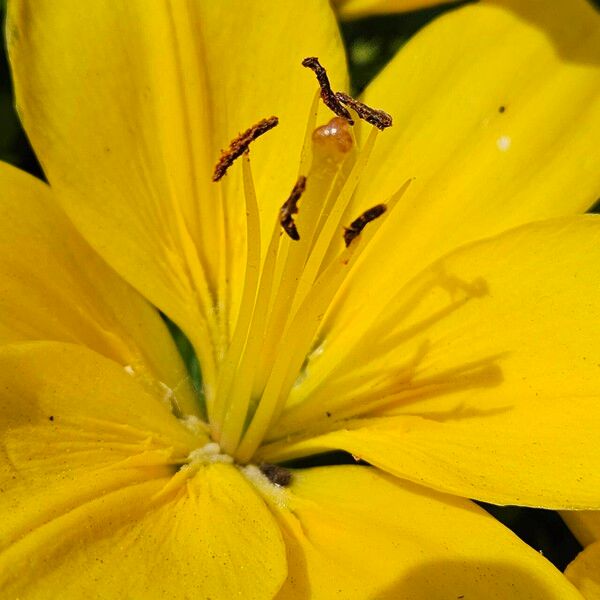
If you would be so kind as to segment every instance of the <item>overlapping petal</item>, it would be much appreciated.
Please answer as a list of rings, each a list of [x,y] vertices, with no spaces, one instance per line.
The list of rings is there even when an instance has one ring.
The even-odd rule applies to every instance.
[[[600,542],[595,542],[583,550],[567,568],[565,572],[566,577],[577,587],[586,600],[600,600]]]
[[[285,555],[279,531],[264,503],[234,466],[223,464],[201,465],[195,475],[174,487],[173,476],[190,451],[206,443],[206,436],[188,431],[157,398],[151,397],[139,384],[110,361],[82,348],[64,344],[32,343],[0,348],[0,393],[3,409],[0,419],[0,465],[2,522],[0,526],[0,586],[6,596],[34,598],[100,598],[115,597],[178,598],[195,596],[261,598],[272,597],[285,577]]]
[[[382,14],[415,10],[452,2],[454,0],[332,0],[334,5],[342,18],[352,19]]]
[[[582,545],[586,546],[596,541],[600,541],[600,511],[564,511],[560,514],[571,531]]]
[[[470,4],[438,18],[415,36],[369,86],[364,97],[369,104],[387,109],[394,117],[394,126],[381,135],[358,191],[356,212],[385,200],[409,178],[414,178],[410,189],[382,228],[380,239],[366,254],[343,299],[330,315],[326,337],[333,339],[341,330],[359,335],[379,316],[379,310],[400,285],[432,261],[461,244],[534,220],[583,212],[598,199],[600,115],[600,15],[587,0],[549,3],[532,0],[504,0]]]
[[[561,516],[584,549],[567,567],[565,574],[581,592],[587,600],[600,600],[600,511],[562,511]]]
[[[148,385],[157,388],[164,384],[162,393],[166,395],[171,388],[179,409],[186,414],[199,414],[187,373],[167,328],[157,312],[97,256],[68,221],[48,187],[30,176],[4,163],[0,163],[0,343],[27,340],[51,340],[69,342],[86,346],[127,367]]]
[[[314,88],[314,77],[299,65],[303,57],[316,53],[324,59],[338,88],[345,87],[345,59],[331,7],[323,0],[301,3],[263,2],[259,5],[231,0],[220,2],[131,1],[117,5],[107,0],[84,6],[77,2],[15,0],[9,4],[8,43],[19,109],[24,124],[51,185],[77,227],[110,264],[183,329],[194,342],[201,360],[208,389],[215,384],[214,364],[227,334],[222,332],[241,288],[239,260],[244,251],[245,210],[240,202],[238,177],[229,177],[224,191],[211,182],[212,168],[221,150],[242,130],[274,113],[282,124],[256,149],[257,185],[268,229],[297,176],[295,171]]]
[[[270,439],[282,441],[262,450],[266,459],[273,460],[340,447],[386,470],[443,491],[497,503],[569,508],[600,509],[600,458],[597,451],[597,433],[600,428],[600,405],[598,401],[600,324],[596,317],[600,254],[600,217],[589,215],[530,224],[482,242],[471,244],[436,262],[402,290],[379,317],[377,326],[355,346],[338,355],[339,367],[319,380],[319,359],[314,360],[298,390],[298,400],[272,429]],[[285,436],[297,432],[302,440],[289,444]],[[373,418],[344,420],[362,414]]]
[[[284,492],[267,498],[282,528],[288,551],[289,576],[278,598],[285,599],[375,598],[379,600],[405,598],[424,600],[434,598],[579,598],[578,594],[555,568],[481,509],[469,501],[443,496],[411,484],[404,483],[366,467],[339,466],[293,471],[291,486]]]

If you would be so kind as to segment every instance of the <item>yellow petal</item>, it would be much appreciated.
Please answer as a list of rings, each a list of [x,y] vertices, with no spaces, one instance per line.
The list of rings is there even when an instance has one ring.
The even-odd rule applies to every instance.
[[[29,599],[130,598],[158,599],[209,598],[216,600],[239,598],[254,600],[272,598],[283,582],[286,572],[285,551],[278,528],[264,503],[236,468],[230,465],[215,464],[204,466],[177,496],[159,504],[151,500],[162,482],[139,483],[99,497],[30,532],[0,554],[0,581],[5,594]]]
[[[586,546],[596,541],[600,541],[600,511],[562,511],[561,516],[571,531],[582,545]]]
[[[30,342],[1,346],[0,351],[0,403],[3,407],[0,416],[0,509],[3,517],[0,523],[0,546],[10,545],[31,529],[56,518],[102,494],[142,481],[169,477],[193,449],[206,443],[206,436],[192,434],[159,399],[148,394],[144,387],[113,362],[87,349],[74,345],[51,342]]]
[[[600,542],[596,542],[583,550],[567,568],[565,574],[570,581],[578,588],[586,600],[600,600]]]
[[[453,0],[333,0],[333,3],[336,7],[341,17],[350,19],[389,13],[410,11],[447,3]]]
[[[411,484],[402,483],[371,468],[341,466],[294,471],[291,484],[281,502],[281,494],[271,495],[271,507],[280,522],[287,548],[289,576],[278,597],[284,600],[303,599],[360,598],[428,600],[434,598],[524,598],[555,599],[578,598],[578,594],[552,565],[472,502],[440,495]]]
[[[168,409],[114,363],[86,349],[71,345],[37,342],[0,348],[0,489],[0,586],[5,597],[40,598],[164,598],[207,597],[227,599],[235,597],[260,599],[273,596],[285,577],[285,553],[278,529],[262,500],[233,466],[221,464],[199,466],[197,473],[173,486],[175,472],[190,452],[206,443],[206,437],[194,435],[171,415]]]
[[[379,239],[365,255],[362,268],[357,269],[341,311],[330,315],[336,329],[351,328],[360,331],[400,285],[432,261],[461,244],[495,234],[533,220],[584,212],[598,197],[600,117],[600,15],[587,0],[554,1],[551,8],[537,0],[506,0],[473,4],[448,13],[426,27],[406,45],[367,90],[364,100],[393,114],[394,126],[381,135],[357,194],[356,215],[364,208],[385,200],[409,178],[415,178],[405,197],[388,217]]]
[[[209,343],[220,349],[227,334],[221,322],[241,284],[237,263],[244,251],[244,211],[237,174],[221,186],[211,182],[212,169],[222,149],[241,131],[272,113],[280,117],[281,126],[256,145],[257,186],[269,232],[278,209],[298,175],[296,171],[307,117],[316,86],[313,75],[299,64],[306,55],[318,54],[328,66],[337,89],[345,86],[344,53],[333,14],[326,0],[290,3],[271,0],[260,5],[232,0],[217,2],[182,2],[133,0],[118,4],[105,0],[84,7],[74,0],[64,2],[16,0],[9,5],[7,32],[18,105],[27,131],[48,178],[77,227],[108,262],[186,332],[200,356],[208,389],[215,387],[214,357]],[[222,190],[227,201],[228,246],[225,250]]]
[[[342,448],[396,474],[446,492],[502,504],[538,505],[556,508],[600,509],[600,456],[596,448],[600,431],[600,371],[597,358],[600,353],[600,322],[597,317],[597,298],[600,281],[600,216],[588,215],[530,224],[486,241],[471,244],[435,263],[405,288],[379,317],[377,325],[349,351],[335,356],[341,366],[306,395],[307,399],[290,408],[273,428],[270,438],[282,440],[276,447],[262,449],[267,460],[332,448]],[[313,432],[339,428],[343,430],[290,446],[284,436],[295,431],[307,435],[312,422]],[[368,413],[378,418],[345,422],[343,418]],[[306,383],[312,376],[309,364]]]
[[[165,324],[157,312],[94,253],[73,227],[56,204],[55,198],[47,186],[34,178],[4,163],[0,163],[0,343],[28,340],[55,340],[80,344],[96,351],[126,367],[148,385],[165,394],[172,390],[181,412],[198,416],[198,407],[184,366]]]

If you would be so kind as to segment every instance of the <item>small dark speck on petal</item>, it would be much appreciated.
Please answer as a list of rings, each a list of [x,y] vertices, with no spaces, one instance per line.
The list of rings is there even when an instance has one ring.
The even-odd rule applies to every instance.
[[[52,415],[48,417],[49,421],[54,421],[54,416]]]
[[[498,110],[499,113],[504,113],[506,109],[507,108],[503,105],[501,105]]]

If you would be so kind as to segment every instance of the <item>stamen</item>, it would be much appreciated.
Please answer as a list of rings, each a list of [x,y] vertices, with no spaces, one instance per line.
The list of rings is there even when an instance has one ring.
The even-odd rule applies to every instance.
[[[311,398],[303,402],[303,411],[310,415],[307,421],[302,421],[307,423],[317,415],[321,415],[324,399],[319,396],[318,386],[335,372],[335,365],[346,360],[349,354],[336,355],[336,361],[319,361],[310,364],[312,386],[308,381],[303,385],[302,392],[303,398]],[[344,251],[347,252],[354,249],[353,256],[355,261],[366,249],[373,238],[383,224],[385,217],[378,219],[361,234],[365,238],[361,244],[352,244]],[[384,203],[387,207],[386,215],[392,212],[406,193],[413,180],[409,179]],[[278,435],[288,427],[295,428],[300,417],[295,409],[287,411],[289,415],[281,419],[277,424]],[[344,335],[350,335],[352,327],[344,329]],[[308,299],[308,303],[314,303],[314,299]],[[347,344],[348,348],[353,348],[352,344]],[[326,329],[328,325],[322,324]],[[374,320],[376,315],[371,315]],[[334,311],[336,305],[332,305]]]
[[[280,417],[324,318],[351,270],[379,227],[380,222],[363,233],[361,243],[352,243],[363,231],[368,223],[383,215],[393,205],[379,204],[366,211],[344,229],[346,248],[340,251],[341,241],[337,234],[345,223],[345,214],[380,130],[390,126],[392,119],[386,112],[374,109],[342,92],[337,93],[332,90],[327,73],[316,57],[307,57],[301,63],[315,73],[320,88],[315,94],[310,110],[297,181],[274,219],[272,235],[264,260],[261,255],[260,216],[248,158],[243,159],[243,184],[248,220],[245,278],[235,321],[231,320],[231,336],[227,335],[228,346],[220,358],[215,401],[209,414],[211,433],[225,453],[242,463],[248,463],[272,424]],[[213,181],[219,181],[237,158],[247,153],[251,142],[279,124],[275,116],[262,120],[235,138],[221,156],[214,170]],[[291,472],[276,465],[264,464],[255,470],[269,488],[288,486]],[[352,128],[354,113],[374,126],[363,146],[356,149]],[[320,98],[337,116],[324,126],[315,128]]]
[[[302,62],[303,66],[311,69],[315,74],[321,90],[321,97],[325,105],[333,111],[336,115],[345,119],[353,126],[354,122],[349,112],[341,103],[331,88],[329,80],[325,69],[320,63],[317,57],[307,57]]]
[[[309,166],[309,162],[312,155],[312,138],[316,125],[318,114],[320,94],[318,90],[317,90],[312,101],[307,120],[303,144],[300,156],[300,161],[298,173],[300,175],[307,172]]]
[[[260,359],[260,364],[256,380],[254,396],[259,396],[270,373],[282,332],[291,314],[290,307],[294,300],[298,284],[313,242],[313,237],[326,199],[340,167],[353,146],[342,144],[346,149],[345,153],[341,148],[337,135],[346,136],[345,129],[339,128],[338,134],[325,137],[313,136],[313,159],[307,177],[306,191],[302,199],[303,206],[302,213],[297,220],[298,226],[302,232],[302,240],[292,242],[285,236],[282,240],[282,248],[278,258],[274,284],[275,292],[269,308],[268,324],[265,342]],[[348,127],[344,122],[344,128]]]
[[[256,370],[261,354],[270,299],[274,290],[273,281],[275,267],[279,249],[280,237],[279,223],[275,221],[261,276],[261,279],[253,317],[243,355],[240,360],[230,395],[228,411],[224,423],[221,444],[228,452],[233,453],[239,441],[247,414],[256,375]]]
[[[382,110],[373,108],[355,99],[343,92],[337,92],[335,95],[337,100],[353,109],[361,119],[362,119],[381,130],[391,126],[392,124],[392,116]]]
[[[229,396],[238,363],[246,341],[253,312],[258,283],[260,275],[261,253],[261,243],[259,211],[249,158],[249,154],[245,152],[242,164],[243,174],[244,193],[246,202],[247,246],[246,271],[241,303],[233,336],[226,354],[221,366],[219,377],[217,397],[213,418],[215,433],[219,438],[220,433],[218,429],[222,422],[226,411],[225,402]]]
[[[282,336],[281,346],[292,350],[286,356],[278,354],[272,367],[271,379],[267,384],[259,406],[245,437],[235,453],[242,462],[252,456],[259,443],[264,439],[266,431],[262,427],[268,428],[277,421],[284,407],[314,337],[322,323],[325,314],[349,273],[378,231],[385,219],[381,219],[365,231],[363,244],[352,244],[341,252],[322,272],[297,310]],[[408,180],[390,199],[387,204],[389,210],[394,208],[409,186],[412,180]]]
[[[292,240],[299,241],[300,237],[292,215],[299,213],[297,204],[305,189],[306,185],[306,177],[300,175],[291,192],[289,197],[280,209],[280,223],[282,227]]]
[[[279,121],[275,115],[269,118],[263,119],[232,140],[227,150],[223,150],[221,156],[214,169],[213,180],[215,182],[219,181],[226,173],[228,169],[238,157],[240,157],[249,147],[250,143],[277,125]]]
[[[290,349],[286,352],[277,354],[271,367],[270,374],[253,418],[235,453],[239,462],[248,462],[264,437],[267,430],[280,414],[306,355],[311,342],[331,301],[353,264],[353,257],[361,247],[355,244],[343,251],[333,263],[329,266],[311,289],[309,294],[281,335],[281,346]]]
[[[347,248],[357,236],[358,237],[367,224],[379,217],[386,212],[387,208],[385,204],[378,204],[368,209],[352,222],[348,228],[345,228],[344,239]]]

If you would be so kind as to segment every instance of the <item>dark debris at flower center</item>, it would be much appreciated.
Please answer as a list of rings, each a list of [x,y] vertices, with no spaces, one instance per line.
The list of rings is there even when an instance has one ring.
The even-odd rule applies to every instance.
[[[261,463],[259,466],[260,471],[274,484],[282,487],[286,487],[290,485],[292,479],[292,475],[291,471],[281,466],[269,463]]]

